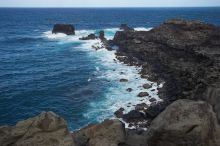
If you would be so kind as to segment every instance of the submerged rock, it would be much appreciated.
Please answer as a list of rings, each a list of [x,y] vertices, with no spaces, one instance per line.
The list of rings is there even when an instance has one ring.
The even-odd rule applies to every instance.
[[[22,121],[19,122],[13,127],[6,126],[0,127],[0,145],[3,146],[24,146],[28,145],[33,146],[64,146],[74,146],[73,144],[73,140],[70,133],[67,128],[67,124],[64,120],[64,119],[58,116],[52,112],[42,112],[41,114],[33,118],[32,118]]]
[[[131,92],[134,90],[131,88],[127,88],[126,91]]]
[[[53,28],[52,33],[56,33],[54,34],[59,33],[63,33],[67,35],[75,35],[75,29],[73,25],[69,24],[55,24]]]
[[[120,82],[128,82],[128,79],[120,79]]]

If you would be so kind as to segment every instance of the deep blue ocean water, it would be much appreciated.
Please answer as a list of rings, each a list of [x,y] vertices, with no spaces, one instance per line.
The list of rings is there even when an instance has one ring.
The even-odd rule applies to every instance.
[[[130,67],[113,61],[114,57],[114,52],[109,52],[105,50],[96,51],[90,47],[100,41],[79,41],[78,38],[92,32],[97,32],[103,28],[108,38],[112,38],[115,32],[121,23],[126,23],[137,29],[146,29],[154,27],[166,20],[172,18],[197,19],[220,26],[220,8],[116,8],[108,8],[104,9],[92,8],[88,8],[48,9],[28,9],[2,8],[0,11],[0,125],[8,124],[13,126],[17,121],[37,115],[42,111],[54,111],[65,119],[68,123],[71,130],[77,129],[87,124],[97,122],[113,116],[113,112],[121,106],[130,107],[130,103],[138,102],[136,95],[138,91],[143,90],[140,85],[149,81],[140,79],[137,73],[138,69],[134,67]],[[75,36],[66,36],[62,34],[54,35],[50,32],[55,23],[70,23],[75,25],[77,31]],[[129,82],[124,84],[117,81],[121,78],[128,78]],[[132,87],[135,91],[131,93],[126,92],[127,87]],[[155,92],[151,95],[157,97]]]

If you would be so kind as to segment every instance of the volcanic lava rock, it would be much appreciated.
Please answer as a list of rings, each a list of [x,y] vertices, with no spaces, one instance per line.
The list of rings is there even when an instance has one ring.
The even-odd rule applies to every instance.
[[[120,79],[120,82],[128,82],[128,79]]]
[[[148,77],[153,81],[164,81],[163,87],[159,91],[159,97],[166,101],[171,103],[176,100],[181,99],[205,100],[212,105],[220,123],[220,56],[220,28],[216,26],[196,21],[190,21],[177,19],[167,21],[159,26],[149,31],[117,31],[112,42],[119,47],[116,54],[123,54],[123,58],[119,56],[119,60],[129,64],[133,61],[131,58],[136,58],[138,62],[143,65],[147,64],[147,66],[143,66],[142,76]],[[139,43],[135,43],[134,39],[142,41]]]
[[[94,40],[98,38],[94,35],[96,34],[91,33],[93,34],[89,34],[89,35],[85,37],[79,38],[81,40]]]
[[[104,31],[100,31],[99,34],[99,39],[101,40],[105,40],[106,38],[105,39],[105,35]]]
[[[144,121],[145,119],[145,115],[143,113],[136,110],[133,110],[128,113],[123,115],[123,120],[129,123],[132,122],[140,121]]]
[[[69,24],[55,24],[53,28],[52,33],[56,33],[54,34],[59,33],[63,33],[67,35],[75,35],[75,29],[73,25]]]
[[[147,92],[140,92],[138,95],[138,97],[144,97],[149,96],[149,93]]]
[[[131,92],[132,92],[133,89],[131,88],[127,88],[126,91]]]
[[[120,29],[126,31],[134,31],[134,29],[130,27],[126,24],[121,24]]]
[[[157,100],[154,98],[150,98],[149,101],[151,102],[155,102]]]
[[[123,114],[124,108],[121,108],[117,110],[114,114],[117,118],[122,118],[123,116]]]
[[[152,87],[150,84],[144,84],[143,87],[144,89],[148,89]]]
[[[135,110],[138,111],[142,111],[148,108],[149,106],[145,103],[140,103],[142,104],[138,104],[135,106]]]

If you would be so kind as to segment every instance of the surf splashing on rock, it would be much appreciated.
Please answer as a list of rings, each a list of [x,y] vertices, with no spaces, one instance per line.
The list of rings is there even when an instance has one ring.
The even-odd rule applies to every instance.
[[[85,51],[88,56],[92,56],[95,61],[97,62],[97,66],[95,66],[95,70],[93,74],[87,81],[90,82],[95,78],[104,80],[111,84],[108,88],[99,100],[94,100],[89,103],[89,107],[83,115],[86,120],[92,123],[96,122],[100,122],[107,118],[114,118],[114,112],[120,108],[125,109],[124,113],[128,113],[129,111],[134,110],[136,105],[143,103],[150,104],[150,98],[155,98],[157,102],[161,100],[158,96],[158,92],[157,88],[163,86],[156,83],[151,82],[146,79],[141,78],[139,73],[142,67],[130,66],[125,64],[118,61],[115,54],[117,50],[109,51],[103,48],[104,49],[95,50],[92,46],[102,45],[102,43],[99,39],[91,40],[78,40],[82,37],[92,33],[97,33],[101,30],[80,30],[76,31],[76,35],[72,36],[68,36],[64,34],[52,34],[51,31],[45,32],[43,36],[51,40],[56,40],[58,44],[75,43],[81,44],[72,49],[80,49],[81,51]],[[104,30],[106,39],[113,39],[115,32],[120,29],[114,28],[109,28]],[[150,95],[146,97],[140,97],[136,96],[141,92],[146,92]],[[136,31],[147,31],[151,30],[151,28],[135,28]],[[152,88],[146,89],[142,86],[147,83],[151,85]],[[127,80],[126,82],[120,82],[121,78]],[[128,89],[132,90],[129,93]]]

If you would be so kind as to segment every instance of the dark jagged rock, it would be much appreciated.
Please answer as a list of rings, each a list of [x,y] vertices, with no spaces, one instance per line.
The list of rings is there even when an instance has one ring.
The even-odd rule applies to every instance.
[[[138,95],[138,97],[144,97],[149,96],[149,93],[147,92],[140,92]]]
[[[121,108],[117,110],[114,114],[117,118],[122,118],[123,116],[124,108]]]
[[[157,102],[159,103],[154,103],[150,105],[150,107],[145,110],[145,114],[147,119],[152,120],[153,119],[161,113],[167,106],[168,105],[170,104],[166,102]]]
[[[128,79],[120,79],[120,82],[128,82]]]
[[[133,89],[131,88],[127,88],[126,91],[131,92],[132,92]]]
[[[138,104],[135,106],[135,110],[138,111],[143,111],[149,107],[146,103],[140,103],[142,104]]]
[[[220,48],[220,28],[215,26],[197,21],[175,20],[170,20],[155,28],[149,31],[117,31],[113,40],[114,44],[119,47],[117,54],[119,58],[123,55],[123,59],[118,59],[128,64],[133,64],[134,60],[131,58],[136,58],[138,63],[139,64],[143,65],[142,75],[154,81],[165,81],[163,88],[159,89],[159,97],[170,103],[178,99],[186,98],[196,100],[206,100],[213,106],[217,115],[219,121],[220,123]],[[141,43],[135,43],[135,39],[141,41]]]
[[[143,87],[144,89],[148,89],[152,87],[150,84],[144,84]]]
[[[133,122],[144,121],[145,119],[145,115],[141,112],[134,110],[133,110],[128,113],[123,115],[123,120],[129,123]]]
[[[154,98],[149,99],[150,102],[155,102],[157,100]]]
[[[52,33],[56,33],[54,34],[59,33],[63,33],[67,35],[75,35],[75,29],[73,25],[69,24],[55,24],[53,28]]]
[[[85,37],[79,38],[81,40],[93,40],[97,39],[96,35],[92,33],[93,34],[89,34],[89,35]]]
[[[102,40],[106,40],[104,31],[100,31],[99,34],[99,39]]]
[[[130,27],[126,24],[121,24],[120,29],[126,31],[134,31],[134,29]]]

